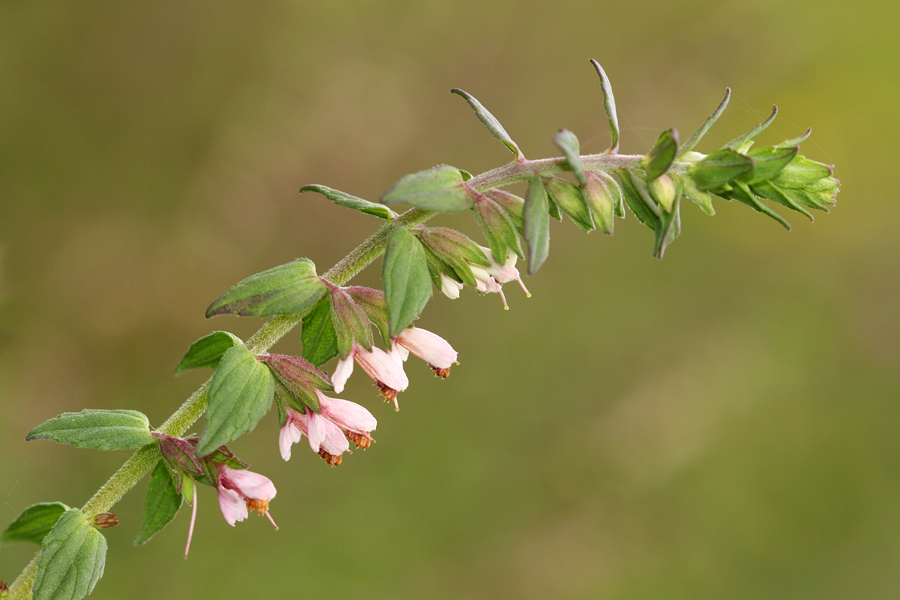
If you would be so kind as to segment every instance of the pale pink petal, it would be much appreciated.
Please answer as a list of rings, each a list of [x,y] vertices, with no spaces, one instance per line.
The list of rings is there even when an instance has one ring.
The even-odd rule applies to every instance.
[[[330,398],[318,391],[322,413],[332,419],[339,427],[356,432],[369,432],[375,430],[377,426],[377,420],[366,408],[353,402],[335,398]]]
[[[349,449],[349,443],[343,433],[337,425],[322,415],[310,412],[310,417],[309,421],[310,425],[310,436],[315,428],[316,436],[321,436],[318,449],[314,448],[315,451],[323,450],[329,454],[334,456],[338,456]]]
[[[392,347],[390,352],[391,356],[400,361],[401,362],[405,362],[408,358],[409,354],[409,350],[400,345],[395,342],[392,342]]]
[[[247,470],[224,467],[223,473],[220,466],[220,488],[225,487],[235,490],[246,499],[259,499],[268,501],[275,497],[276,493],[276,489],[272,481],[263,475]]]
[[[218,498],[221,511],[226,521],[229,525],[234,526],[237,521],[241,521],[248,516],[245,500],[236,491],[219,486],[218,489]]]
[[[403,369],[402,362],[378,347],[373,347],[371,353],[360,347],[356,354],[356,358],[360,365],[371,378],[396,391],[404,391],[408,386],[408,379]]]
[[[319,452],[326,435],[324,420],[318,415],[309,410],[304,417],[307,427],[307,433],[311,449],[315,452]]]
[[[335,371],[332,377],[332,383],[336,393],[341,393],[353,370],[353,361],[355,352],[352,349],[350,353],[346,358],[339,360],[336,366]]]
[[[416,327],[404,329],[395,341],[426,362],[430,366],[443,369],[449,368],[457,361],[457,353],[447,341],[432,332]]]
[[[444,295],[451,299],[457,299],[460,295],[460,291],[464,285],[454,280],[441,272],[440,276],[441,282],[441,290]]]
[[[291,450],[292,444],[299,442],[302,437],[302,432],[293,423],[291,418],[289,418],[281,429],[279,435],[279,446],[282,457],[286,461],[291,458]]]

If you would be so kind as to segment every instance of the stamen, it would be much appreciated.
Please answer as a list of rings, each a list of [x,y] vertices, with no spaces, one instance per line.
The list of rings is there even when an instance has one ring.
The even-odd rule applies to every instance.
[[[346,434],[347,438],[354,442],[358,448],[366,448],[370,447],[372,441],[373,441],[371,437],[366,434],[354,432],[347,432]]]
[[[192,513],[190,522],[189,527],[189,531],[185,549],[184,558],[187,559],[194,529],[196,519],[197,511],[197,495],[196,482],[193,488],[193,500]]]
[[[247,498],[245,502],[248,511],[254,511],[261,515],[265,514],[267,511],[269,502],[265,499]]]
[[[436,367],[429,365],[432,369],[436,376],[441,377],[439,378],[445,379],[449,376],[450,368],[442,368]]]
[[[280,529],[279,528],[273,519],[268,511],[265,511],[265,515],[271,523],[276,530]]]
[[[504,310],[509,310],[509,308],[503,292],[501,287],[499,286],[497,287],[501,289],[498,289],[497,291],[501,298],[504,306]]]
[[[521,278],[522,277],[518,275],[517,280],[523,290],[526,294],[526,297],[529,298],[533,295],[529,292]]]
[[[320,449],[319,454],[329,465],[334,466],[340,465],[342,460],[342,454],[334,455],[330,454],[324,450]]]

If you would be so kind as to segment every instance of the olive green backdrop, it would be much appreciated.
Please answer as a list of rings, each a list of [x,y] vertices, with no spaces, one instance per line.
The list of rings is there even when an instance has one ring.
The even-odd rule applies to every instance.
[[[716,107],[727,85],[734,89],[731,107],[698,149],[709,152],[756,123],[777,103],[781,116],[760,139],[770,143],[814,129],[803,153],[836,166],[843,186],[836,209],[811,223],[792,213],[793,232],[742,205],[720,201],[712,218],[685,204],[682,234],[661,262],[652,258],[652,234],[629,214],[612,237],[581,234],[571,223],[553,224],[550,258],[538,275],[527,279],[533,298],[508,285],[509,312],[496,296],[435,297],[418,323],[450,339],[462,361],[447,381],[436,381],[422,362],[408,362],[411,385],[395,414],[357,372],[343,397],[367,404],[379,420],[376,445],[333,468],[300,445],[289,464],[280,460],[274,413],[234,446],[239,455],[275,481],[279,494],[270,507],[280,531],[255,516],[231,529],[221,517],[212,488],[201,489],[191,558],[181,559],[189,515],[186,511],[145,547],[135,548],[146,481],[115,508],[122,526],[109,531],[108,569],[93,598],[647,599],[894,599],[900,586],[900,253],[896,181],[900,55],[896,2],[801,1],[596,2],[589,1],[75,2],[0,3],[0,520],[4,525],[33,502],[57,500],[79,507],[127,456],[24,441],[25,431],[57,413],[88,408],[138,408],[158,424],[205,379],[206,373],[171,374],[189,342],[217,328],[248,336],[260,322],[224,316],[205,322],[202,312],[225,288],[252,273],[306,255],[324,271],[379,225],[297,189],[316,182],[375,200],[401,175],[445,162],[478,173],[511,158],[449,89],[460,86],[486,103],[530,158],[558,154],[550,139],[561,126],[576,132],[585,152],[601,152],[609,145],[598,80],[587,59],[598,58],[614,83],[622,128],[622,152],[645,153],[662,130],[674,126],[687,135]],[[25,545],[0,548],[0,578],[12,581],[34,551]],[[299,353],[298,331],[275,348]],[[470,221],[458,216],[442,221],[473,232]],[[356,281],[376,285],[377,264]]]

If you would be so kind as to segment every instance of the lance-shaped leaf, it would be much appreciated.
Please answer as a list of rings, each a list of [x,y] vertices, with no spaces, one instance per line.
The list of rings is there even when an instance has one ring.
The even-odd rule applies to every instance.
[[[183,502],[183,497],[176,489],[168,468],[164,461],[160,460],[157,464],[152,473],[145,502],[144,517],[140,531],[134,542],[135,545],[140,545],[146,542],[175,518]]]
[[[753,160],[730,149],[726,149],[710,154],[690,167],[689,172],[698,190],[716,192],[728,183],[749,172],[753,169]]]
[[[420,241],[405,228],[396,228],[389,238],[383,262],[382,275],[387,306],[390,336],[395,337],[408,327],[424,308],[433,293],[425,251]]]
[[[265,317],[290,314],[302,315],[311,310],[327,290],[316,274],[313,262],[305,258],[300,258],[288,263],[250,276],[229,289],[210,305],[206,313],[207,318],[222,314],[233,314],[245,316]]]
[[[303,358],[316,366],[320,366],[338,354],[337,339],[332,321],[331,300],[330,295],[325,295],[309,314],[302,319],[302,330]]]
[[[46,439],[65,444],[71,444],[81,448],[94,448],[104,450],[134,449],[156,442],[149,430],[149,422],[146,416],[138,411],[128,410],[106,410],[86,409],[77,413],[63,413],[32,429],[26,436],[26,441],[38,439]]]
[[[337,205],[355,210],[387,220],[391,220],[397,216],[395,212],[382,204],[374,203],[322,185],[313,184],[304,186],[300,190],[300,194],[309,191],[320,193]]]
[[[740,136],[723,146],[723,149],[729,149],[741,152],[746,151],[749,147],[748,143],[752,141],[756,136],[767,128],[774,120],[778,112],[778,107],[773,105],[773,110],[769,117],[748,132]]]
[[[553,137],[553,141],[563,152],[567,164],[577,180],[581,185],[585,185],[587,181],[584,168],[580,158],[580,144],[575,134],[568,130],[563,129]]]
[[[348,355],[355,340],[367,350],[371,350],[373,339],[371,328],[367,317],[361,308],[357,306],[347,293],[341,287],[333,286],[330,290],[332,313],[331,317],[337,339],[338,353],[342,358]]]
[[[79,509],[72,508],[63,514],[42,541],[42,549],[38,562],[38,569],[32,589],[34,600],[79,600],[91,592],[103,574],[107,548],[107,543],[103,535],[91,525]]]
[[[233,334],[223,331],[215,331],[193,342],[176,368],[175,375],[179,375],[190,369],[205,367],[216,368],[223,354],[232,347],[244,342]]]
[[[461,89],[455,88],[450,91],[466,99],[478,118],[496,138],[503,142],[506,147],[516,156],[517,161],[523,161],[525,158],[521,151],[496,118],[476,99],[471,95]]]
[[[578,227],[585,231],[590,231],[595,228],[590,212],[578,187],[563,179],[553,176],[542,176],[544,186],[549,198],[567,214]]]
[[[533,274],[537,271],[546,259],[549,253],[549,199],[540,175],[535,175],[530,178],[524,202],[524,222],[525,238],[528,245],[528,273]]]
[[[670,129],[663,132],[659,137],[650,152],[642,158],[642,164],[646,171],[648,181],[655,179],[666,173],[674,160],[678,149],[678,134],[676,129]]]
[[[711,116],[707,119],[679,150],[679,157],[683,156],[694,148],[697,144],[722,114],[727,107],[731,94],[731,88],[726,88],[725,97]]]
[[[40,544],[44,537],[48,534],[62,514],[69,510],[68,505],[58,502],[40,503],[31,506],[24,510],[15,521],[9,525],[0,538],[0,544],[18,541],[32,542]]]
[[[625,202],[639,221],[655,231],[660,229],[660,212],[647,189],[645,183],[630,171],[624,169],[616,172],[622,184],[622,189]]]
[[[752,171],[740,177],[740,180],[749,185],[773,179],[794,159],[798,151],[797,147],[784,148],[768,147],[761,147],[749,151],[747,155],[754,163]]]
[[[227,351],[223,356],[210,384],[206,414],[207,422],[196,449],[197,455],[203,456],[253,430],[272,404],[274,392],[274,378],[267,366],[258,361],[245,345],[238,345]]]
[[[609,79],[599,63],[593,59],[589,59],[600,77],[602,90],[604,99],[604,107],[609,123],[611,138],[611,146],[607,153],[615,154],[618,150],[619,142],[619,126],[617,116],[615,101]]]
[[[381,202],[386,204],[401,203],[425,210],[441,212],[459,212],[471,208],[473,201],[467,190],[463,187],[464,178],[459,169],[446,165],[442,165],[427,170],[405,176],[401,179],[381,198]]]

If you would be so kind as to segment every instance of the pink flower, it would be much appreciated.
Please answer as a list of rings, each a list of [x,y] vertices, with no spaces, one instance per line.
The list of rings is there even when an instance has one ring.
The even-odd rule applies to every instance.
[[[518,281],[527,297],[531,296],[524,284],[518,271],[515,267],[518,257],[514,252],[508,250],[503,265],[499,264],[489,248],[479,247],[492,264],[488,268],[469,263],[472,273],[476,280],[476,289],[483,293],[499,293],[504,304],[504,308],[508,310],[508,306],[502,290],[501,284],[514,280]]]
[[[217,488],[220,508],[225,519],[231,526],[247,517],[251,509],[261,515],[264,514],[277,529],[277,526],[268,511],[268,503],[276,494],[276,489],[273,483],[265,476],[244,469],[233,469],[222,463],[217,463],[218,483]]]
[[[439,377],[446,378],[449,374],[449,369],[457,360],[457,353],[447,341],[432,332],[416,327],[406,328],[394,341],[392,353],[405,362],[410,352],[426,362]]]
[[[372,350],[368,351],[355,340],[348,355],[339,361],[332,377],[332,382],[336,393],[342,393],[345,384],[352,372],[354,358],[360,366],[375,382],[385,400],[397,404],[396,397],[398,392],[405,390],[408,386],[408,379],[403,369],[402,362],[395,357],[379,348],[373,346]]]
[[[373,440],[369,434],[377,427],[377,422],[373,415],[363,407],[353,402],[325,396],[322,392],[315,390],[320,404],[321,414],[309,410],[304,414],[286,406],[287,419],[280,432],[279,445],[282,456],[285,460],[289,460],[291,455],[291,445],[306,435],[313,451],[318,453],[331,465],[340,465],[342,453],[350,449],[347,437],[354,442],[357,447],[367,448]]]
[[[441,284],[441,290],[444,295],[451,299],[457,299],[460,295],[460,291],[463,287],[463,284],[454,280],[442,272],[440,275]]]

